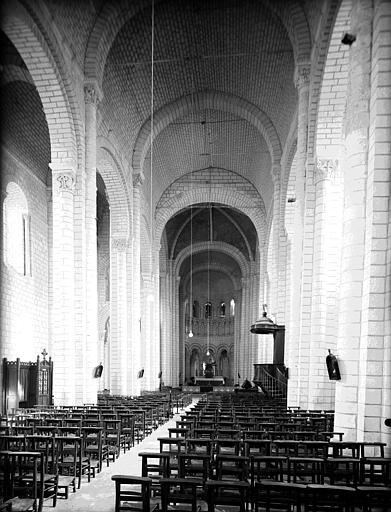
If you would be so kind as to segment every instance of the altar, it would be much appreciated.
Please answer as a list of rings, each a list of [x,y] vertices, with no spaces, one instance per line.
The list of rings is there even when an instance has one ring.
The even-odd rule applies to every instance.
[[[210,386],[214,387],[219,386],[224,386],[224,377],[220,376],[206,377],[197,376],[196,378],[195,376],[195,385],[202,386]]]

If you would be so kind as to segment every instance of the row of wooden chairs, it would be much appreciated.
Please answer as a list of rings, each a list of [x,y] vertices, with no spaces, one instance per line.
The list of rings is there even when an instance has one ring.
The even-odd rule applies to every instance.
[[[44,499],[52,498],[54,507],[58,497],[68,498],[69,491],[81,487],[81,476],[87,476],[89,482],[102,469],[104,461],[108,464],[119,456],[121,450],[125,451],[144,438],[150,432],[169,417],[169,408],[161,404],[165,402],[160,394],[158,402],[150,397],[143,401],[144,407],[128,407],[128,399],[114,406],[104,407],[87,406],[61,409],[45,408],[18,411],[14,414],[1,419],[0,454],[0,510],[27,510],[42,511]]]
[[[116,488],[115,511],[136,510],[133,506],[140,504],[142,512],[178,510],[178,504],[187,506],[186,510],[196,512],[207,505],[208,512],[214,512],[223,506],[244,512],[250,508],[256,512],[267,511],[323,512],[327,511],[350,512],[390,512],[391,494],[391,488],[380,487],[364,487],[330,486],[323,484],[302,484],[269,480],[257,481],[253,487],[247,481],[206,480],[203,495],[199,495],[198,491],[199,483],[197,479],[185,478],[162,478],[159,482],[159,499],[152,495],[152,478],[122,475],[113,475],[112,479],[115,483]]]

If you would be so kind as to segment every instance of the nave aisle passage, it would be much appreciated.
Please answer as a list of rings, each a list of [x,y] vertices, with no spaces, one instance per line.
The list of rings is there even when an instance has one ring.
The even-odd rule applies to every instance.
[[[168,429],[176,426],[176,421],[180,419],[180,414],[194,406],[195,401],[193,399],[193,403],[173,416],[169,421],[159,427],[143,440],[125,453],[121,453],[120,457],[108,467],[104,466],[101,472],[96,475],[89,484],[83,481],[81,488],[75,493],[70,492],[68,500],[58,499],[55,512],[114,512],[115,498],[115,485],[111,478],[112,475],[117,474],[141,476],[141,458],[137,454],[143,451],[159,451],[159,437],[168,437]],[[50,507],[49,503],[45,501],[44,510],[48,512]]]

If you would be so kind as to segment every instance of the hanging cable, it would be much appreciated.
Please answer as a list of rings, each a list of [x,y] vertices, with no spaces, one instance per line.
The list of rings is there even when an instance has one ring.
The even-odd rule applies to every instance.
[[[154,113],[154,39],[155,21],[155,17],[154,0],[152,0],[151,13],[151,88],[150,92],[151,96],[150,101],[150,117],[151,121],[150,140],[150,270],[152,276],[153,260],[153,155],[153,149]]]
[[[194,78],[193,67],[191,73],[191,96],[192,112],[191,135],[191,157],[190,166],[191,164],[190,173],[190,289],[189,312],[189,333],[188,335],[190,339],[194,336],[193,329],[193,204],[194,200],[193,195],[193,181],[194,155],[194,86]]]

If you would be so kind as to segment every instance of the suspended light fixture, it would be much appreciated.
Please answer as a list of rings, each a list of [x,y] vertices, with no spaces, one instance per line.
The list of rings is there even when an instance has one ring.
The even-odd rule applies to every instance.
[[[208,219],[208,233],[207,256],[208,256],[207,261],[207,349],[206,354],[209,358],[210,354],[210,320],[212,312],[210,297],[210,247],[212,240],[212,217],[211,194],[211,167],[209,166],[209,186]]]
[[[192,203],[190,209],[190,289],[189,312],[189,330],[188,337],[191,338],[194,336],[192,328],[193,328],[193,236]]]
[[[193,122],[191,128],[191,158],[190,181],[190,193],[191,197],[190,201],[190,288],[189,311],[189,330],[188,337],[191,338],[194,336],[193,329],[193,185],[192,176],[194,165],[194,135]],[[193,72],[192,74],[192,118],[194,115],[194,98],[193,93],[194,89],[193,76]]]
[[[267,316],[267,305],[263,303],[263,314],[260,320],[256,321],[252,326],[251,324],[250,332],[256,334],[272,334],[281,328]]]

